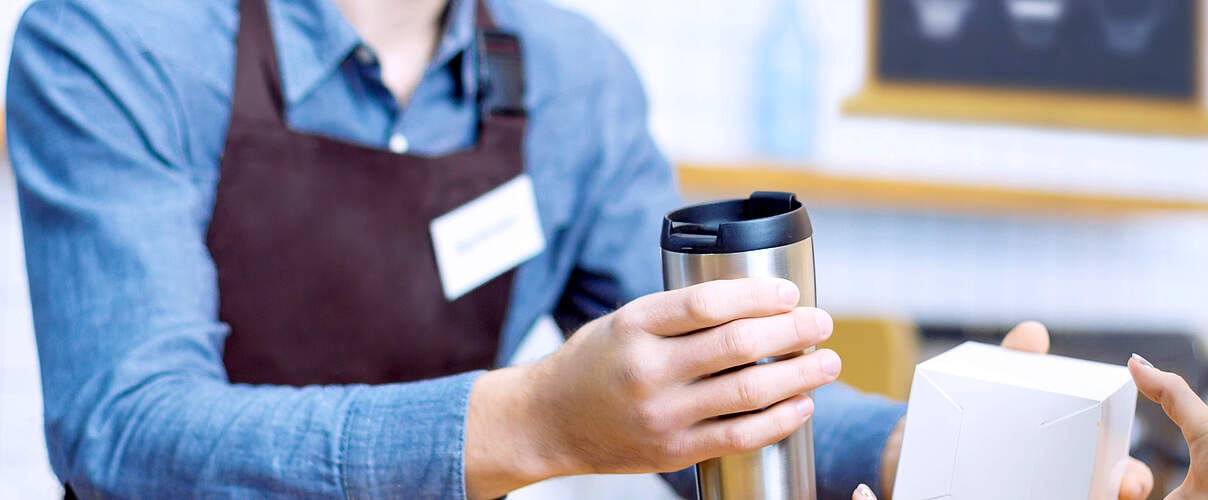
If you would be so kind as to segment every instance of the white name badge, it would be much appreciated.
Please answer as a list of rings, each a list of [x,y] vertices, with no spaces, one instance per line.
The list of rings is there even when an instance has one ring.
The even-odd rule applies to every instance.
[[[523,174],[476,199],[433,220],[429,225],[437,264],[445,297],[452,301],[499,275],[542,252],[546,245],[540,225],[532,181],[528,174]]]

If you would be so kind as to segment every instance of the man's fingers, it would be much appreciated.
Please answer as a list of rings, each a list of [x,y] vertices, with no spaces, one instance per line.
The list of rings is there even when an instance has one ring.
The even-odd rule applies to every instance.
[[[678,344],[677,351],[690,354],[680,358],[676,371],[682,379],[693,379],[766,358],[797,352],[816,345],[829,338],[833,330],[833,321],[826,312],[815,308],[799,307],[788,312],[771,316],[739,319],[692,335],[669,339]]]
[[[792,309],[798,304],[799,292],[795,284],[787,280],[776,278],[745,278],[741,279],[711,281],[675,290],[644,296],[617,310],[617,319],[650,333],[667,336],[675,336],[718,325],[740,318],[759,317],[782,313]]]
[[[1047,329],[1043,324],[1035,321],[1024,321],[1011,330],[1002,341],[1001,346],[1013,350],[1042,354],[1048,353],[1050,341]]]
[[[694,455],[713,457],[746,453],[780,441],[800,427],[813,412],[814,406],[810,398],[803,396],[795,396],[759,412],[730,418],[711,420],[699,423],[690,433]]]
[[[1153,475],[1149,468],[1145,464],[1134,458],[1128,456],[1125,471],[1118,496],[1119,500],[1145,500],[1149,495],[1153,487],[1154,481]]]
[[[854,500],[876,500],[876,496],[868,486],[864,484],[860,484],[857,488],[853,493],[852,498]]]
[[[1195,455],[1198,447],[1204,444],[1199,442],[1208,434],[1208,407],[1190,387],[1184,379],[1176,374],[1159,370],[1139,355],[1134,354],[1128,362],[1128,367],[1140,392],[1153,401],[1159,403],[1174,423],[1180,427],[1191,448],[1191,452]]]
[[[688,412],[696,421],[721,415],[727,415],[760,409],[793,396],[798,395],[834,381],[841,370],[841,360],[834,351],[824,349],[809,354],[771,363],[753,366],[720,376],[704,379],[690,385],[683,396],[689,408]]]

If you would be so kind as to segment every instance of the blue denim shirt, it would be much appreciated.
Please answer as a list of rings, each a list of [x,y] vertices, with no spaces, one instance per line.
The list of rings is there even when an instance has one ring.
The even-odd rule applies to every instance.
[[[15,37],[7,95],[10,150],[17,178],[36,331],[44,386],[47,439],[54,471],[83,497],[376,498],[464,498],[463,428],[469,391],[479,372],[408,384],[293,387],[233,385],[226,380],[220,352],[229,329],[218,320],[215,269],[204,244],[229,116],[237,14],[235,0],[39,0],[24,14]],[[499,354],[506,360],[538,316],[554,312],[569,318],[589,318],[661,287],[657,236],[661,214],[680,204],[671,168],[648,134],[643,90],[625,55],[589,21],[536,0],[493,1],[491,6],[501,26],[518,34],[525,48],[529,123],[525,167],[534,179],[547,250],[519,268]],[[472,1],[453,1],[434,61],[404,109],[383,86],[377,64],[341,13],[327,0],[272,0],[269,7],[282,68],[288,122],[295,128],[385,148],[393,134],[404,134],[413,153],[440,155],[475,143],[476,121]],[[847,498],[858,480],[876,485],[878,460],[887,435],[903,413],[902,406],[836,385],[818,390],[815,426],[819,483],[825,498]]]

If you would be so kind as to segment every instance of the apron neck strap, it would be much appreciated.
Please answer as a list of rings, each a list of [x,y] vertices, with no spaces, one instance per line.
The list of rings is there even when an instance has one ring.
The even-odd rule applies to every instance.
[[[236,56],[235,79],[232,101],[232,121],[240,117],[235,114],[271,121],[284,125],[284,102],[279,67],[267,7],[267,0],[240,0],[238,6],[240,18],[236,42]]]
[[[472,0],[477,2],[476,13],[476,28],[477,70],[479,89],[479,102],[483,115],[504,115],[521,116],[525,114],[523,101],[524,91],[524,67],[520,41],[516,35],[499,30],[484,0]]]

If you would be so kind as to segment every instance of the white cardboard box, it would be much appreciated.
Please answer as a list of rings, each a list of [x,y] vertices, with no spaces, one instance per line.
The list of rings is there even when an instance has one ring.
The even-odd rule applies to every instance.
[[[1127,454],[1137,395],[1136,389],[1126,367],[1062,357],[1024,353],[973,342],[968,342],[916,366],[910,397],[901,456],[893,494],[895,500],[1114,500],[1117,496]]]

